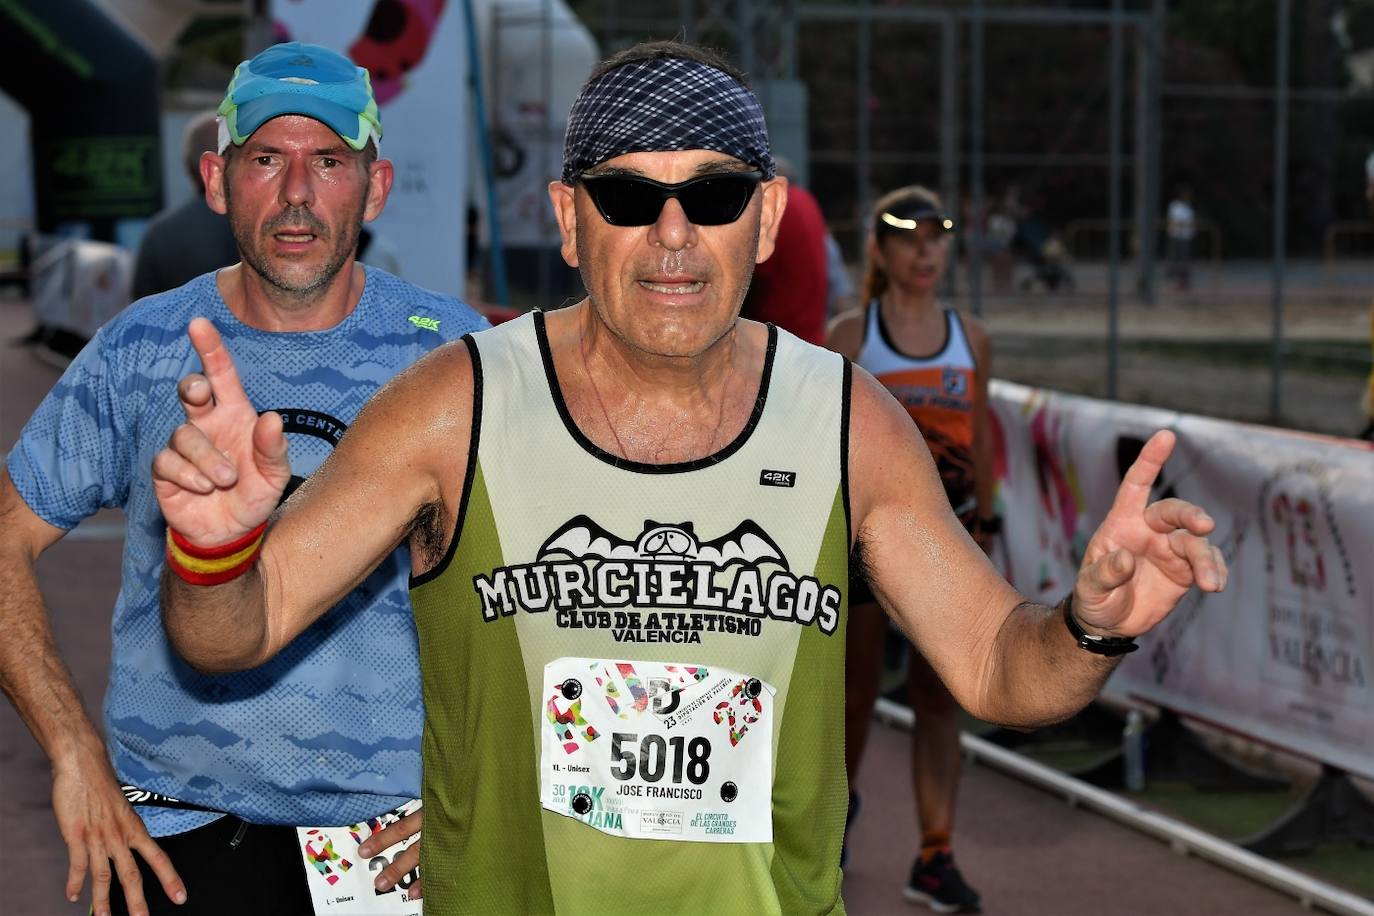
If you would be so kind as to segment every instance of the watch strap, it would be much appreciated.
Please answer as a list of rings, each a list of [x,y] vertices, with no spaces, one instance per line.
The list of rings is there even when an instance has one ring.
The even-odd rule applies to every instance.
[[[1108,657],[1115,657],[1127,654],[1139,648],[1134,637],[1112,637],[1096,636],[1086,632],[1073,613],[1073,594],[1071,591],[1061,604],[1064,622],[1079,648],[1091,653]]]

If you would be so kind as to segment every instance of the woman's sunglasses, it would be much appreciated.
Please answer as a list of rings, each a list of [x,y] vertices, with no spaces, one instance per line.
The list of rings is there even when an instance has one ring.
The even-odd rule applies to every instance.
[[[623,175],[585,176],[580,179],[600,214],[611,225],[624,227],[647,226],[656,222],[663,206],[669,198],[676,198],[691,223],[701,226],[714,226],[732,223],[742,215],[762,177],[762,171],[757,170],[714,173],[670,185],[647,178]]]

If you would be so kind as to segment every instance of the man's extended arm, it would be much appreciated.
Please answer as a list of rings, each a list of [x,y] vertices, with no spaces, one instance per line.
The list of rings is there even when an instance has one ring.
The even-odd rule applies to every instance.
[[[1076,712],[1094,696],[1114,666],[1113,661],[1078,648],[1058,610],[1028,602],[1003,580],[950,512],[928,451],[907,415],[870,375],[856,368],[852,388],[850,483],[855,535],[879,600],[932,664],[960,703],[974,716],[1000,724],[1034,727],[1060,720]],[[1110,513],[1089,542],[1073,591],[1074,613],[1089,634],[1120,637],[1143,634],[1164,617],[1193,583],[1210,592],[1224,588],[1226,569],[1219,552],[1202,537],[1214,524],[1201,508],[1175,499],[1147,505],[1150,487],[1173,445],[1171,434],[1156,434],[1126,475]]]
[[[60,657],[34,571],[36,558],[66,533],[36,516],[17,492],[6,470],[0,468],[0,617],[0,688],[8,697],[51,762],[54,783],[52,803],[61,834],[69,849],[69,867],[65,894],[75,901],[89,871],[92,877],[92,902],[95,913],[107,912],[110,881],[117,872],[131,913],[145,913],[140,874],[129,850],[135,850],[153,867],[170,899],[184,899],[185,888],[168,858],[151,838],[121,792],[100,736],[88,717],[69,672]]]
[[[355,587],[399,544],[414,535],[413,563],[427,565],[435,561],[433,544],[450,536],[465,473],[471,421],[473,374],[466,345],[460,342],[439,348],[394,379],[369,402],[328,460],[276,513],[255,564],[246,574],[217,586],[191,585],[168,570],[163,575],[163,620],[172,643],[194,667],[211,672],[239,670],[264,663]],[[230,355],[211,324],[197,318],[189,330],[206,373],[187,377],[178,389],[189,418],[155,460],[152,477],[166,523],[196,546],[210,547],[238,540],[270,517],[290,475],[280,418],[270,412],[259,417],[245,397]]]

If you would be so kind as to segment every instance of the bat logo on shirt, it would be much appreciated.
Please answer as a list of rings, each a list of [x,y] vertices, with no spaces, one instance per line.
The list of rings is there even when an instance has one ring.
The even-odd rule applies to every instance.
[[[757,565],[766,562],[774,562],[786,568],[788,563],[781,549],[756,522],[746,519],[729,532],[717,538],[704,541],[699,540],[692,522],[668,523],[646,520],[642,532],[633,540],[624,539],[605,529],[585,515],[579,515],[568,522],[547,539],[538,552],[541,558],[558,552],[575,558],[594,557],[623,560],[646,560],[667,559],[707,563],[722,569],[734,564]]]

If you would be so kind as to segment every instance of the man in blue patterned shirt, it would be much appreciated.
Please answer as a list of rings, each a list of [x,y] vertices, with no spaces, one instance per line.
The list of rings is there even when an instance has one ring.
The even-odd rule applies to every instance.
[[[310,913],[307,864],[295,827],[364,823],[419,797],[422,709],[415,635],[407,593],[409,559],[404,546],[280,656],[254,670],[226,676],[198,675],[170,649],[162,626],[157,592],[166,535],[147,469],[183,416],[176,385],[200,363],[184,332],[193,316],[209,317],[233,355],[255,408],[280,413],[287,434],[294,487],[323,463],[368,397],[403,368],[437,346],[486,325],[467,305],[353,262],[361,225],[381,213],[393,181],[392,165],[377,157],[381,128],[366,71],[327,49],[295,43],[275,46],[239,66],[220,110],[220,151],[202,157],[208,205],[230,219],[242,262],[134,304],[99,331],[29,420],[0,477],[0,681],[53,764],[53,807],[71,859],[66,894],[75,901],[90,871],[95,914],[169,912],[185,900],[194,913]],[[105,744],[87,716],[55,645],[33,571],[33,559],[101,507],[121,507],[127,518],[122,584],[113,617],[113,663],[103,708]],[[391,832],[414,832],[417,816]]]

